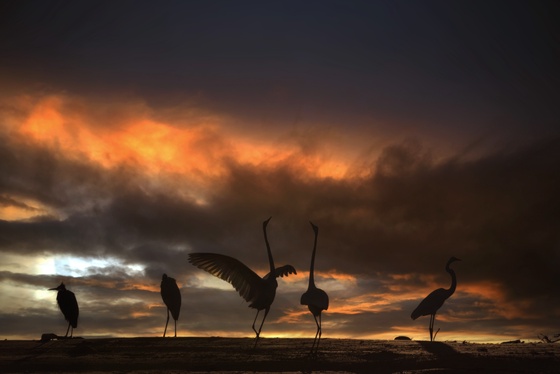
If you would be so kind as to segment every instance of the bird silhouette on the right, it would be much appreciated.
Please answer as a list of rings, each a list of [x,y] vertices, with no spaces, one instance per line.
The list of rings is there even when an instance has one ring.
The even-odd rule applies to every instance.
[[[61,283],[58,287],[48,289],[51,290],[58,291],[57,296],[57,302],[59,307],[65,318],[68,323],[68,327],[65,336],[66,339],[68,336],[68,332],[70,331],[70,338],[72,338],[73,334],[73,329],[76,328],[78,323],[79,309],[77,301],[74,293],[66,289],[65,285],[61,281]],[[69,327],[73,327],[72,328],[71,332]]]
[[[161,296],[167,308],[167,319],[163,335],[165,337],[168,325],[170,312],[175,322],[175,333],[174,337],[178,336],[176,327],[180,312],[181,304],[181,295],[175,279],[167,276],[167,274],[163,274],[161,284]]]
[[[307,291],[301,296],[300,304],[307,305],[315,320],[317,327],[316,333],[311,350],[312,354],[318,352],[319,343],[322,333],[321,312],[328,309],[329,301],[327,293],[315,286],[314,277],[314,266],[318,234],[318,227],[311,222],[310,222],[315,234],[314,245],[312,253],[309,277],[309,283]]]
[[[447,263],[445,269],[451,276],[451,285],[449,289],[439,288],[430,293],[418,306],[411,314],[411,318],[414,320],[421,316],[430,315],[429,331],[430,333],[430,341],[434,341],[438,331],[437,330],[434,336],[433,331],[433,327],[436,313],[448,298],[455,292],[457,283],[456,276],[454,270],[450,268],[451,263],[462,260],[452,256]]]

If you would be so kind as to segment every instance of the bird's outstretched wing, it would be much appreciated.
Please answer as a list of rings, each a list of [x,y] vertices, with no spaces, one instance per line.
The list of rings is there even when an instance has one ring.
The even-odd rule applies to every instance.
[[[248,303],[252,301],[262,286],[262,279],[254,272],[240,261],[229,256],[212,253],[190,253],[188,261],[192,264],[205,271],[230,283]]]
[[[290,274],[297,274],[296,269],[291,265],[283,265],[285,266],[278,267],[275,269],[275,273],[276,277],[282,277],[287,276]]]
[[[275,267],[275,271],[272,274],[274,274],[275,278],[287,276],[290,274],[297,274],[296,270],[293,266],[289,265],[284,265],[284,266],[276,268]],[[269,279],[271,275],[271,272],[269,272],[262,278],[265,279]]]

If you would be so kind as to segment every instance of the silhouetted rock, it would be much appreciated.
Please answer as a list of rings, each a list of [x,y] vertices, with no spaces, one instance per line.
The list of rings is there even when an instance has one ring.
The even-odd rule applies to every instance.
[[[406,336],[398,336],[393,339],[395,340],[408,340],[408,341],[412,340],[412,339]]]
[[[520,341],[519,339],[517,340],[503,342],[500,344],[520,344],[524,343],[524,341]]]
[[[51,340],[58,339],[58,336],[56,334],[52,333],[43,333],[41,337],[41,342],[46,342]]]

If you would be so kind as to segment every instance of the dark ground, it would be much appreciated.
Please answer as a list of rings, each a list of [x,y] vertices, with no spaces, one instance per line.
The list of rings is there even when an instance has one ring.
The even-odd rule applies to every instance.
[[[532,343],[504,344],[480,344],[451,342],[323,339],[317,357],[309,357],[309,351],[312,339],[262,339],[256,349],[252,349],[253,339],[223,338],[129,338],[83,339],[75,338],[49,341],[0,341],[0,373],[42,372],[55,373],[144,373],[247,372],[282,372],[303,373],[316,372],[339,373],[436,373],[454,372],[465,373],[560,373],[560,344]]]

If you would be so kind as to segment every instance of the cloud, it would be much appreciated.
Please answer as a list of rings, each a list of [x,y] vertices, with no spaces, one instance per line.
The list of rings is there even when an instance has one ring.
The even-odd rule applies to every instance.
[[[431,289],[448,286],[450,280],[443,267],[452,254],[464,260],[455,264],[459,284],[456,295],[441,313],[441,323],[461,329],[472,323],[494,333],[509,322],[550,327],[560,307],[555,295],[555,274],[559,264],[558,233],[560,140],[555,138],[473,154],[456,153],[436,156],[430,147],[415,139],[386,144],[375,152],[350,150],[355,159],[343,155],[344,148],[331,147],[332,137],[310,129],[268,141],[222,134],[223,121],[205,122],[206,114],[189,114],[191,123],[174,123],[145,107],[137,113],[124,105],[123,114],[112,116],[112,106],[62,96],[44,98],[5,113],[10,128],[4,127],[0,144],[0,205],[27,212],[24,218],[5,210],[0,225],[0,244],[3,255],[24,255],[34,258],[73,256],[84,259],[112,259],[111,263],[93,266],[81,265],[74,275],[41,275],[31,268],[3,268],[2,286],[11,290],[19,284],[42,290],[57,285],[62,277],[72,283],[83,305],[84,333],[159,333],[159,284],[163,271],[176,278],[184,291],[184,303],[195,316],[180,322],[181,328],[196,334],[248,331],[252,313],[233,290],[200,285],[198,271],[185,260],[190,251],[218,252],[234,256],[264,276],[266,257],[260,222],[272,215],[268,233],[276,263],[295,265],[301,275],[281,282],[270,320],[270,332],[314,330],[298,301],[305,284],[313,240],[309,219],[319,226],[317,284],[331,295],[331,308],[326,323],[336,335],[376,336],[391,326],[391,332],[415,331],[408,314]],[[240,307],[229,318],[225,314],[233,304]],[[99,107],[108,114],[92,115]],[[13,321],[13,311],[1,318]],[[48,302],[52,313],[54,296]]]

